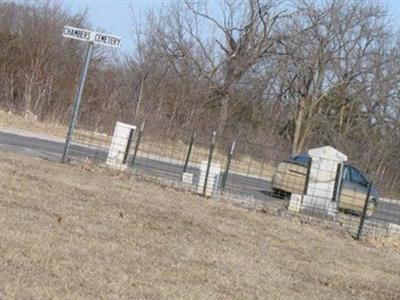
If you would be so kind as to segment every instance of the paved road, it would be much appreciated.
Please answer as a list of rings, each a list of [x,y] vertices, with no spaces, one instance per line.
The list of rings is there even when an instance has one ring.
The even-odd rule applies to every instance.
[[[47,140],[34,137],[29,137],[8,133],[0,132],[0,148],[12,150],[52,160],[59,161],[62,155],[64,144],[60,142]],[[262,201],[279,201],[279,199],[271,197],[271,183],[266,180],[232,173],[228,175],[226,190],[231,193],[240,195],[249,196]],[[171,159],[171,161],[163,161],[142,157],[137,157],[135,161],[135,167],[148,173],[160,176],[167,179],[176,180],[180,180],[182,173],[182,165]],[[372,219],[376,220],[400,224],[400,206],[394,203],[380,202],[378,206],[378,210]],[[107,153],[106,149],[95,149],[78,145],[71,145],[71,150],[69,154],[71,158],[81,158],[86,156],[91,158],[98,162],[105,162],[107,157]],[[197,165],[189,166],[188,172],[193,173],[193,186],[196,187],[199,181],[200,171]],[[131,157],[127,158],[130,162]]]
[[[33,137],[29,137],[8,133],[0,132],[0,148],[14,150],[27,154],[33,155],[52,160],[59,161],[62,155],[64,144],[59,142],[51,141]],[[236,174],[230,174],[227,179],[226,190],[230,192],[251,196],[260,200],[277,200],[269,196],[271,188],[270,182],[265,180],[245,176]],[[168,161],[161,161],[144,157],[137,157],[135,161],[135,167],[141,170],[173,180],[180,180],[182,173],[182,164],[177,164],[174,160]],[[81,158],[86,156],[98,162],[105,162],[107,158],[108,152],[104,149],[94,149],[77,145],[72,145],[69,153],[69,157],[74,158]],[[189,164],[188,172],[193,173],[193,185],[197,186],[200,175],[200,171],[198,167]],[[132,160],[130,155],[128,161]]]

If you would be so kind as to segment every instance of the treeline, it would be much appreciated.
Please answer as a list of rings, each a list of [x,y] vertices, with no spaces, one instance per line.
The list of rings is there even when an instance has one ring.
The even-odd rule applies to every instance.
[[[273,145],[289,152],[298,153],[310,147],[329,144],[340,149],[379,180],[390,179],[391,188],[397,188],[400,177],[400,106],[399,95],[400,61],[399,42],[383,7],[372,2],[354,1],[286,1],[282,3],[258,0],[222,0],[217,3],[213,1],[180,1],[159,12],[149,12],[144,20],[133,19],[134,51],[124,58],[97,48],[85,92],[81,119],[99,130],[118,119],[136,123],[146,119],[149,126],[179,135],[183,130],[194,128],[207,135],[213,130],[217,130],[220,141],[238,140]],[[36,116],[40,119],[67,123],[84,50],[82,44],[61,37],[63,25],[91,28],[85,13],[72,15],[57,4],[50,2],[0,3],[0,104],[3,109]]]

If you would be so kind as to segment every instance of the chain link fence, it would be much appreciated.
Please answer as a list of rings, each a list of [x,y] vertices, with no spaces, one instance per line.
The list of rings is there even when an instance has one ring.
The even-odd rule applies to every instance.
[[[119,170],[139,172],[206,197],[221,197],[246,199],[265,207],[276,205],[292,214],[334,222],[350,231],[357,240],[364,234],[391,235],[400,234],[400,200],[384,197],[394,193],[389,190],[380,190],[361,171],[349,163],[345,155],[330,147],[323,147],[311,150],[304,154],[292,157],[277,147],[241,141],[220,142],[215,132],[204,134],[191,129],[171,129],[167,127],[158,127],[141,121],[134,125],[125,122],[103,123],[98,120],[81,120],[72,137],[72,144],[68,153],[68,160],[100,164]]]

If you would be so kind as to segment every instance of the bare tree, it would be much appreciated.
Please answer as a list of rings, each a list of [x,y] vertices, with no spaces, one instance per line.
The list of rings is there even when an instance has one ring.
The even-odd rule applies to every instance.
[[[272,2],[261,2],[252,0],[247,2],[237,1],[224,1],[224,15],[222,19],[208,13],[206,3],[196,3],[186,2],[187,11],[177,6],[173,7],[171,11],[158,22],[153,22],[153,35],[154,41],[159,47],[176,73],[183,77],[188,76],[188,72],[196,75],[207,83],[209,89],[206,101],[210,107],[217,108],[218,112],[217,124],[218,132],[222,134],[226,126],[232,102],[232,96],[235,92],[235,86],[249,70],[270,56],[277,39],[274,35],[273,29],[281,14],[274,12]],[[200,27],[206,28],[212,35],[212,40],[205,37]]]
[[[380,7],[355,2],[349,4],[343,1],[334,1],[317,5],[307,1],[297,2],[296,13],[292,15],[289,25],[281,30],[298,33],[281,42],[282,51],[286,54],[282,56],[285,67],[282,79],[287,87],[287,98],[292,104],[294,116],[293,120],[294,128],[292,143],[292,152],[297,153],[303,151],[306,140],[313,134],[313,129],[319,125],[317,115],[321,112],[321,108],[334,92],[342,94],[352,88],[353,94],[357,89],[356,84],[370,68],[369,60],[377,49],[376,45],[384,34],[382,21],[384,16]],[[352,108],[352,102],[346,102],[349,97],[343,97],[340,106],[338,118],[342,118],[346,108]]]
[[[321,2],[302,0],[281,3],[270,0],[221,0],[216,2],[188,1],[175,3],[159,11],[149,11],[144,20],[133,22],[132,27],[135,38],[135,49],[131,55],[116,57],[105,65],[105,57],[112,57],[107,53],[97,51],[92,62],[82,105],[80,123],[99,130],[111,130],[114,122],[120,120],[136,123],[144,119],[150,119],[148,130],[171,133],[178,136],[186,129],[195,127],[208,139],[210,130],[218,130],[220,142],[228,143],[231,139],[277,146],[284,156],[286,152],[299,153],[312,146],[331,144],[342,150],[372,173],[379,182],[390,182],[392,190],[399,179],[400,99],[399,95],[400,61],[399,43],[387,22],[385,10],[380,6],[370,2],[336,0]],[[57,122],[67,122],[84,50],[81,44],[61,37],[62,28],[66,24],[90,28],[85,13],[73,14],[63,9],[59,3],[51,1],[39,2],[0,2],[0,107]]]

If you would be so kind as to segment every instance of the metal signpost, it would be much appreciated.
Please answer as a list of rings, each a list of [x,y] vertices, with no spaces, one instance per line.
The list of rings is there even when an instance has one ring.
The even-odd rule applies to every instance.
[[[79,111],[80,104],[84,86],[86,79],[90,61],[92,56],[93,48],[94,44],[98,44],[118,48],[121,43],[121,39],[115,36],[79,28],[68,26],[64,26],[63,37],[68,38],[74,39],[87,42],[87,48],[84,63],[81,72],[73,106],[72,116],[68,130],[63,154],[62,158],[62,162],[66,161],[68,151],[70,146],[71,140],[76,123]]]

